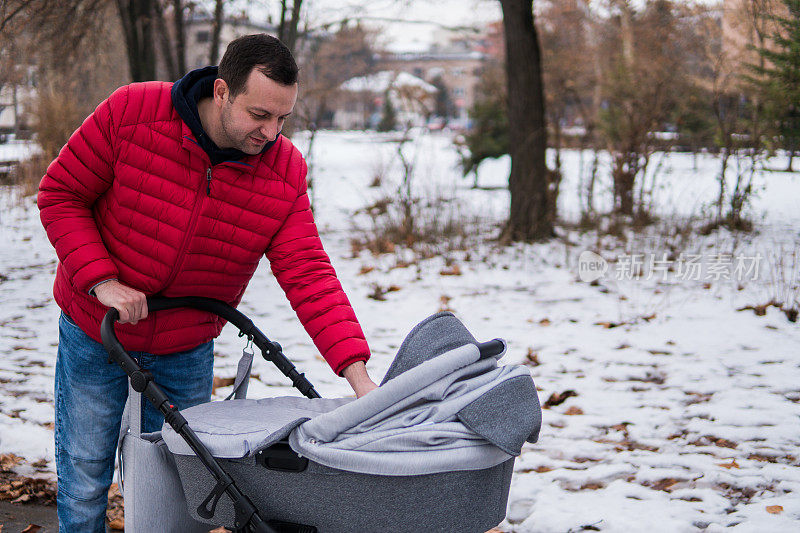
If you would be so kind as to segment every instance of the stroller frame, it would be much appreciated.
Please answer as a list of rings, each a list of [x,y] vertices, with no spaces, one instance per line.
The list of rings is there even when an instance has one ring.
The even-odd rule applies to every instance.
[[[234,532],[239,533],[316,533],[316,528],[308,525],[271,520],[261,516],[249,497],[238,488],[234,480],[200,440],[179,411],[155,382],[149,372],[143,370],[126,351],[116,336],[114,325],[119,319],[118,311],[112,308],[106,314],[101,324],[101,338],[109,356],[109,363],[115,362],[125,371],[134,390],[144,395],[162,415],[175,432],[183,439],[201,461],[215,481],[215,486],[197,509],[198,516],[210,519],[222,495],[226,493],[233,503],[234,513]],[[231,323],[259,349],[266,360],[272,362],[306,398],[317,398],[321,397],[311,384],[284,355],[280,344],[270,340],[244,314],[222,301],[203,297],[182,297],[178,298],[150,297],[147,301],[149,312],[184,307],[188,307],[213,313]],[[258,462],[267,468],[291,472],[303,471],[307,461],[292,450],[286,441],[282,441],[259,453]],[[504,350],[503,341],[495,340],[477,344],[482,358],[497,355]]]

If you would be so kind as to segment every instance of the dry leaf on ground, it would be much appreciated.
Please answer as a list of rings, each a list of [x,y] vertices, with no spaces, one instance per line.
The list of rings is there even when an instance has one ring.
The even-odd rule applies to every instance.
[[[226,378],[214,376],[213,380],[212,389],[212,394],[214,394],[218,388],[223,387],[230,386],[234,384],[236,378]]]
[[[783,507],[779,505],[773,505],[771,506],[767,506],[766,509],[768,513],[773,514],[778,514],[782,512],[783,511]]]
[[[441,276],[458,276],[462,275],[461,269],[458,264],[454,264],[452,267],[441,270],[440,273]]]
[[[559,405],[564,402],[570,397],[579,395],[574,390],[567,390],[560,393],[552,393],[548,399],[543,406],[543,408],[548,408]]]
[[[4,454],[0,454],[0,470],[6,470],[12,467],[24,462],[24,459],[12,453],[8,453]]]

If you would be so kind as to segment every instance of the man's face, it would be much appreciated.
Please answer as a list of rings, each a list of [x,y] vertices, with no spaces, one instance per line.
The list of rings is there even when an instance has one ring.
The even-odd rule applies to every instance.
[[[297,84],[285,86],[267,77],[256,69],[253,69],[248,77],[244,91],[231,99],[229,91],[223,80],[217,79],[216,84],[222,84],[225,88],[215,86],[215,97],[221,104],[221,126],[226,146],[220,148],[234,148],[251,155],[259,154],[266,143],[275,139],[280,132],[286,119],[292,112],[296,101],[298,90]]]

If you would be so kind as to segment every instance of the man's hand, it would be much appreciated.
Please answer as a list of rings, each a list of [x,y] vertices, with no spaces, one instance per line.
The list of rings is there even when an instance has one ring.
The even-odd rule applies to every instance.
[[[138,321],[147,318],[148,310],[145,294],[137,290],[122,284],[115,280],[110,280],[99,285],[94,288],[94,292],[100,303],[110,308],[114,308],[119,312],[120,318],[118,322],[136,324]]]
[[[357,361],[344,369],[343,374],[356,394],[358,399],[378,387],[370,378],[367,372],[365,363],[362,361]]]

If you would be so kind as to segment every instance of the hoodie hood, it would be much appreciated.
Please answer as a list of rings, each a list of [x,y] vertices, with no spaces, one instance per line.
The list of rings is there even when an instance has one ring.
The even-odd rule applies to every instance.
[[[205,131],[199,117],[198,102],[203,98],[212,96],[214,82],[217,77],[218,66],[210,66],[191,71],[172,85],[171,98],[174,107],[181,118],[191,130],[198,143],[209,156],[212,165],[227,161],[238,161],[250,155],[234,148],[219,148],[211,139]],[[277,140],[266,143],[261,153],[267,152]]]

